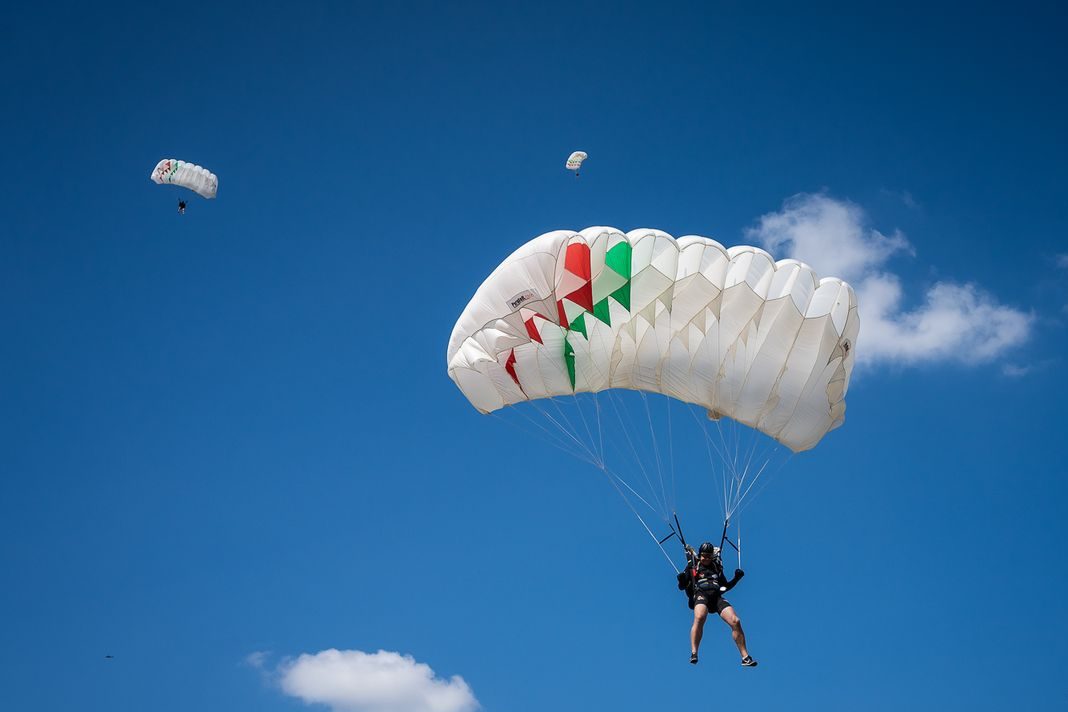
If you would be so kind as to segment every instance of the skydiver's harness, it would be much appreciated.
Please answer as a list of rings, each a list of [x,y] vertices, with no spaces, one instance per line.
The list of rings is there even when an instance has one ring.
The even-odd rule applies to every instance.
[[[719,597],[723,592],[721,587],[728,585],[720,554],[724,543],[730,544],[740,556],[740,549],[727,535],[730,518],[724,521],[720,545],[714,552],[711,566],[701,566],[696,552],[686,544],[677,514],[674,514],[675,526],[670,534],[658,542],[662,544],[673,536],[678,537],[684,549],[687,561],[686,569],[678,575],[679,588],[687,593],[690,609],[694,608],[697,591]]]

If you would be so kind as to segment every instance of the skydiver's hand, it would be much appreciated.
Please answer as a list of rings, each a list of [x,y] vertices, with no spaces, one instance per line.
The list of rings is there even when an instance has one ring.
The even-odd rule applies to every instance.
[[[734,575],[735,579],[739,579],[740,580],[745,575],[744,571],[739,568],[736,568]]]

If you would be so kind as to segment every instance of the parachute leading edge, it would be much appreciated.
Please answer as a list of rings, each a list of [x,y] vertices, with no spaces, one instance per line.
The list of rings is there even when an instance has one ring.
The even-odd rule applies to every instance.
[[[844,421],[845,397],[854,362],[859,323],[856,295],[848,283],[834,277],[819,278],[808,265],[791,259],[776,261],[760,247],[727,247],[699,235],[676,238],[658,230],[644,229],[624,233],[611,227],[592,227],[579,232],[561,230],[541,235],[515,251],[484,281],[457,321],[447,350],[447,372],[474,407],[485,414],[526,400],[619,388],[659,393],[706,408],[710,415],[735,419],[768,435],[795,452],[809,449]]]

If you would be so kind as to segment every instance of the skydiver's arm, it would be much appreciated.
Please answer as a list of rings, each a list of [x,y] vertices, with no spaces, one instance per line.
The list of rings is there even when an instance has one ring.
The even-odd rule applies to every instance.
[[[691,547],[685,546],[686,564],[684,570],[678,574],[677,579],[679,590],[685,590],[692,584],[692,571],[696,564],[696,560],[694,552]]]
[[[737,584],[744,576],[744,572],[740,569],[736,569],[734,576],[730,581],[725,584],[726,591],[729,591],[734,588]]]

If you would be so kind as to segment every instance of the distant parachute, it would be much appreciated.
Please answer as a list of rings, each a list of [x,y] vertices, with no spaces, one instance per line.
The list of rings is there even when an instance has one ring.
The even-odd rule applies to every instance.
[[[568,158],[566,162],[566,169],[575,171],[576,177],[582,164],[588,157],[587,153],[580,151],[574,151]]]
[[[156,165],[150,176],[151,180],[158,184],[171,184],[187,188],[208,199],[212,199],[216,197],[218,186],[218,180],[216,175],[210,171],[198,165],[175,159],[163,159]]]

